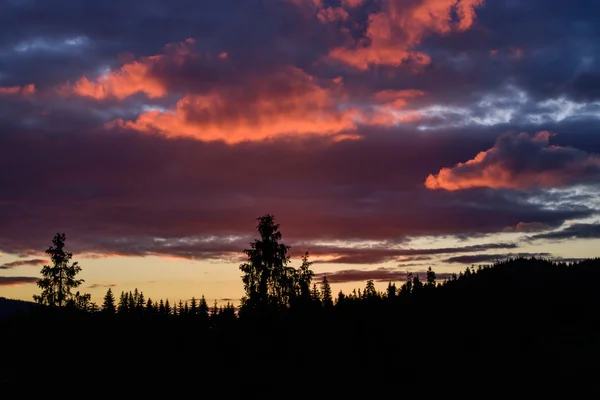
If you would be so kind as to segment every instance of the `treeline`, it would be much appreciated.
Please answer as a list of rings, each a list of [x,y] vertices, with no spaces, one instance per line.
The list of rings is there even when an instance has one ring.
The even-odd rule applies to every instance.
[[[440,388],[447,398],[453,391],[462,397],[469,392],[479,398],[509,387],[512,395],[523,395],[523,387],[534,387],[534,395],[556,394],[554,385],[581,375],[581,370],[596,366],[600,355],[600,258],[568,263],[536,258],[516,258],[485,266],[471,266],[441,281],[431,267],[424,276],[408,272],[403,282],[389,282],[385,290],[378,291],[373,280],[349,293],[333,293],[326,275],[316,280],[307,251],[297,269],[290,266],[289,247],[283,244],[278,225],[269,214],[258,219],[258,237],[245,251],[247,259],[240,267],[245,294],[238,308],[231,304],[209,306],[204,298],[176,302],[149,299],[138,289],[115,296],[110,288],[100,306],[93,305],[86,294],[70,291],[80,285],[68,253],[64,252],[64,236],[57,236],[49,252],[53,257],[53,265],[44,267],[35,311],[7,321],[0,331],[0,343],[9,343],[0,372],[3,386],[25,387],[32,378],[43,387],[53,387],[67,377],[90,387],[101,384],[115,387],[184,389],[216,391],[224,397],[242,398],[263,396],[280,398],[325,397],[357,397],[357,390],[367,391],[366,396],[431,395],[432,388]],[[84,354],[96,355],[82,367],[66,358]],[[118,369],[110,369],[98,358],[118,360]],[[536,374],[543,378],[542,383],[533,384]]]
[[[420,275],[407,272],[405,281],[398,286],[390,281],[385,291],[377,291],[373,280],[368,280],[365,286],[346,294],[341,291],[335,296],[325,275],[316,283],[309,254],[306,250],[297,269],[290,266],[289,247],[282,242],[282,235],[272,215],[268,214],[257,219],[257,230],[259,235],[244,252],[248,260],[240,265],[245,296],[241,298],[239,308],[231,303],[219,306],[216,300],[210,308],[204,296],[171,304],[169,299],[154,301],[150,298],[146,299],[143,292],[137,289],[128,292],[122,291],[118,301],[109,287],[101,306],[93,302],[89,294],[71,291],[84,282],[76,276],[82,270],[76,261],[71,264],[72,254],[64,250],[66,235],[58,233],[53,239],[53,245],[46,250],[53,264],[43,267],[38,285],[43,291],[34,297],[37,303],[43,306],[38,312],[63,310],[87,314],[117,315],[121,318],[143,316],[179,317],[191,320],[230,319],[305,313],[323,309],[327,310],[344,308],[362,304],[374,305],[379,304],[410,305],[422,300],[429,303],[438,299],[442,294],[447,298],[456,298],[469,295],[471,290],[480,291],[479,296],[499,295],[503,302],[512,301],[516,293],[522,296],[538,296],[550,287],[561,286],[561,292],[551,293],[555,298],[584,283],[597,280],[600,276],[597,272],[598,259],[569,263],[538,259],[512,259],[486,266],[470,266],[458,274],[454,274],[440,282],[430,266],[421,282]],[[495,289],[511,291],[511,296],[502,295]],[[581,296],[581,290],[577,290],[572,296]],[[523,292],[518,290],[525,287],[529,290]],[[574,284],[573,279],[584,281]]]
[[[132,291],[127,292],[121,291],[118,303],[110,287],[104,297],[102,308],[94,307],[85,311],[90,312],[99,312],[105,315],[136,316],[144,315],[157,316],[167,316],[187,318],[196,318],[207,321],[211,318],[236,318],[236,307],[229,301],[224,305],[219,306],[216,299],[210,309],[204,295],[198,300],[193,297],[189,302],[180,300],[178,303],[171,305],[169,299],[154,301],[151,298],[145,299],[144,293],[136,288]]]

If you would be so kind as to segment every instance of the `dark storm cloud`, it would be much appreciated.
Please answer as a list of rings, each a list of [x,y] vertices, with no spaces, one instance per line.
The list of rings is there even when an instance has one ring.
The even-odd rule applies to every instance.
[[[596,223],[575,223],[561,230],[552,232],[543,233],[531,236],[531,239],[563,240],[568,239],[595,239],[600,238],[600,224]]]
[[[187,257],[207,257],[210,252],[225,253],[239,251],[254,231],[255,218],[268,212],[275,215],[288,241],[317,240],[401,240],[409,236],[452,234],[493,233],[522,222],[538,222],[556,226],[567,220],[589,216],[594,211],[581,205],[564,204],[552,209],[529,202],[526,194],[509,191],[469,190],[455,193],[431,191],[420,186],[427,172],[472,153],[482,135],[458,134],[435,134],[423,136],[408,132],[374,135],[365,140],[334,143],[324,139],[275,141],[229,145],[188,140],[168,140],[145,135],[106,133],[22,133],[0,135],[0,167],[13,173],[0,175],[0,185],[5,189],[0,206],[0,246],[8,252],[42,251],[55,232],[65,232],[77,251],[139,255],[158,253]],[[170,239],[163,243],[154,238]],[[213,236],[221,239],[205,240]]]
[[[558,0],[508,1],[469,2],[477,15],[468,21],[469,29],[443,31],[449,22],[440,15],[440,24],[393,25],[393,38],[366,45],[375,50],[395,49],[404,54],[425,53],[432,61],[415,66],[415,60],[390,66],[399,54],[393,52],[380,61],[371,53],[369,67],[361,69],[360,48],[352,41],[367,34],[370,17],[378,13],[389,20],[405,14],[392,12],[380,3],[368,0],[355,7],[333,1],[318,9],[310,0],[225,0],[216,2],[139,0],[91,2],[29,0],[2,2],[0,11],[0,137],[0,250],[20,254],[41,253],[56,232],[65,232],[72,250],[97,254],[146,255],[233,259],[252,237],[256,216],[273,213],[290,243],[299,244],[313,240],[386,240],[397,244],[419,235],[473,237],[500,232],[557,228],[567,221],[594,215],[590,194],[555,194],[538,189],[516,190],[477,188],[452,192],[426,190],[423,184],[427,176],[475,157],[478,153],[492,148],[501,134],[548,130],[559,133],[549,144],[576,148],[561,151],[569,159],[600,152],[597,105],[553,102],[562,95],[579,102],[597,99],[599,5],[588,0],[566,5]],[[393,257],[426,255],[430,249],[414,249],[417,253],[362,252],[342,247],[322,249],[320,255],[336,254],[340,262],[378,262]],[[536,168],[564,171],[569,164],[538,157],[531,159],[521,150],[511,166],[534,160]],[[428,15],[432,1],[386,2],[405,11],[421,10]],[[343,140],[310,136],[315,130],[362,136],[363,140]],[[594,166],[584,165],[586,183],[595,183]],[[397,122],[395,118],[406,109],[416,111]],[[342,5],[347,13],[324,10]],[[204,141],[230,139],[238,134],[234,143]],[[437,129],[419,131],[423,124]]]
[[[465,90],[454,92],[454,96],[467,97],[477,93],[493,91],[507,83],[511,83],[524,90],[536,99],[556,98],[563,94],[578,100],[599,99],[600,93],[595,83],[600,66],[599,49],[596,40],[600,30],[600,4],[593,0],[583,0],[571,3],[560,0],[532,0],[528,1],[487,1],[485,5],[477,10],[478,26],[459,35],[432,36],[422,45],[432,53],[434,71],[421,77],[427,86],[450,100],[453,95],[452,88],[459,87]]]
[[[311,248],[311,254],[316,255],[327,255],[335,257],[321,262],[347,264],[371,264],[380,263],[392,260],[401,261],[408,261],[404,259],[400,257],[411,257],[429,255],[476,252],[494,249],[510,249],[517,248],[519,245],[512,243],[493,243],[487,244],[457,247],[437,248],[419,248],[421,249],[406,248],[396,249],[388,247],[354,248],[333,247],[320,246]]]
[[[55,83],[84,74],[97,73],[98,67],[119,65],[117,59],[126,60],[129,54],[150,56],[161,51],[165,44],[181,42],[187,38],[198,38],[202,51],[217,52],[226,51],[239,60],[240,69],[251,68],[258,64],[265,66],[275,63],[310,64],[320,53],[325,54],[327,44],[341,34],[321,23],[312,15],[300,14],[291,2],[275,0],[226,0],[210,3],[182,0],[167,2],[156,0],[145,1],[137,0],[90,2],[83,4],[72,0],[60,0],[49,3],[39,0],[23,2],[3,2],[0,6],[0,23],[4,28],[0,34],[0,58],[10,81],[40,80],[44,83]],[[40,75],[40,65],[45,69]]]

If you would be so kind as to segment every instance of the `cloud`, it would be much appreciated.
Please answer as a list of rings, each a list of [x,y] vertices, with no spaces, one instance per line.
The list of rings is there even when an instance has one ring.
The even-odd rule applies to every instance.
[[[19,286],[36,283],[40,278],[34,277],[12,276],[0,276],[0,286]]]
[[[0,2],[0,84],[0,167],[11,174],[0,174],[0,250],[29,257],[41,257],[55,231],[65,231],[74,254],[100,257],[109,255],[182,257],[236,262],[253,233],[255,218],[270,211],[281,222],[286,242],[297,244],[340,242],[339,248],[322,250],[321,260],[378,262],[412,257],[378,251],[350,250],[366,240],[408,247],[408,238],[439,236],[466,239],[513,232],[538,233],[595,215],[598,207],[590,184],[596,183],[594,154],[600,154],[597,128],[600,117],[597,46],[599,2],[583,0],[566,8],[561,0],[533,0],[525,2],[424,0],[262,1],[221,0],[208,7],[202,1],[188,4],[183,14],[179,2],[128,0],[90,3],[89,8],[73,7],[73,0],[51,2]],[[538,132],[544,130],[559,133],[552,137],[502,134],[509,132]],[[430,190],[422,184],[430,174],[433,186],[452,190]],[[482,152],[482,160],[464,163]],[[560,193],[547,187],[562,186]]]
[[[165,47],[166,53],[152,56],[144,57],[139,60],[126,63],[118,70],[108,72],[93,80],[83,77],[78,80],[73,84],[69,83],[60,87],[59,92],[65,95],[74,94],[80,96],[102,100],[113,97],[121,100],[138,93],[143,93],[151,99],[167,96],[167,88],[165,83],[154,70],[167,67],[169,63],[182,64],[186,58],[192,54],[190,47],[195,42],[192,38],[177,44],[170,44]]]
[[[547,223],[535,222],[520,222],[514,226],[507,227],[502,231],[507,232],[537,232],[542,231],[549,230],[554,227]]]
[[[203,94],[193,94],[187,95],[177,102],[175,109],[163,112],[158,110],[145,112],[133,121],[118,120],[110,124],[149,133],[159,133],[169,137],[191,137],[207,141],[220,140],[229,143],[234,143],[243,141],[267,139],[282,135],[302,135],[307,134],[330,135],[356,129],[354,118],[358,112],[352,109],[342,110],[338,108],[336,89],[333,82],[330,88],[321,87],[314,78],[298,68],[290,67],[265,76],[249,77],[246,86],[222,86]]]
[[[18,260],[10,262],[0,265],[0,269],[10,269],[15,268],[21,266],[38,266],[46,264],[49,260],[39,259],[31,259],[27,260]]]
[[[550,258],[553,256],[549,253],[507,253],[505,254],[488,254],[466,255],[457,256],[448,258],[444,262],[452,263],[469,264],[487,263],[491,263],[508,259],[515,258]]]
[[[388,245],[378,247],[352,248],[319,246],[310,248],[310,253],[315,256],[320,257],[328,257],[314,262],[323,263],[360,264],[375,264],[394,260],[397,261],[411,261],[424,260],[421,256],[485,251],[492,249],[510,249],[519,247],[514,243],[489,243],[491,244],[474,245],[458,247],[438,248],[394,248]],[[408,256],[408,260],[404,258]]]
[[[448,34],[454,31],[465,31],[471,27],[475,19],[475,8],[483,4],[483,0],[418,0],[414,1],[393,0],[382,3],[382,10],[369,14],[363,36],[358,39],[351,37],[347,46],[335,48],[329,53],[332,59],[338,60],[358,69],[365,70],[374,65],[386,65],[397,66],[409,62],[419,65],[429,64],[431,60],[428,55],[415,49],[426,36],[433,34]],[[336,12],[328,18],[322,18],[323,22],[344,18],[338,18],[348,15],[342,12]],[[453,21],[452,12],[456,12],[457,20]]]
[[[158,136],[124,132],[83,134],[60,118],[56,124],[42,125],[55,129],[58,125],[67,131],[49,133],[42,131],[8,134],[13,127],[7,126],[0,138],[0,168],[14,172],[0,176],[0,185],[5,189],[0,209],[0,249],[12,254],[39,254],[46,248],[56,231],[66,232],[69,246],[76,255],[81,253],[136,256],[157,255],[193,258],[236,258],[254,235],[255,218],[269,212],[281,223],[285,240],[292,243],[339,240],[351,243],[370,240],[400,242],[407,237],[446,235],[467,235],[500,232],[506,227],[524,221],[546,223],[556,227],[565,221],[590,216],[594,210],[583,206],[553,201],[533,203],[528,195],[511,192],[479,190],[450,192],[426,190],[418,185],[428,170],[452,163],[486,145],[490,139],[477,130],[471,134],[446,132],[424,135],[408,130],[373,132],[360,141],[333,142],[320,137],[240,143],[235,145],[184,139],[168,140]],[[369,256],[351,250],[335,249],[339,256]],[[384,257],[418,255],[397,251]],[[53,157],[57,152],[70,155],[60,160]]]
[[[504,135],[499,138],[493,148],[481,152],[474,158],[464,163],[459,163],[451,168],[442,168],[437,175],[428,175],[424,185],[429,189],[443,189],[452,191],[478,187],[521,189],[563,187],[584,182],[596,181],[600,176],[600,157],[575,148],[554,146],[549,144],[550,132],[542,131],[532,136],[525,133]]]
[[[531,236],[530,239],[564,240],[569,239],[595,239],[600,238],[600,224],[596,223],[575,223],[561,230],[552,232],[543,233]]]
[[[33,84],[28,84],[24,86],[10,86],[8,87],[4,86],[0,86],[0,96],[5,95],[30,95],[35,93],[36,92],[35,85]]]
[[[117,285],[119,284],[112,283],[110,284],[93,284],[88,286],[88,288],[92,289],[101,288],[111,288],[119,286]]]

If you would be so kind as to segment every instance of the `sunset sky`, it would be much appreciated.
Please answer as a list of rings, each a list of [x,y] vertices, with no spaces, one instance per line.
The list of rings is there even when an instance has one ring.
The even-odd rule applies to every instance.
[[[0,8],[0,296],[30,300],[54,234],[66,233],[66,248],[82,266],[83,290],[98,304],[109,286],[117,294],[138,288],[154,299],[184,300],[205,295],[208,301],[237,301],[243,294],[239,268],[244,249],[256,236],[256,218],[270,212],[280,224],[284,243],[291,245],[292,265],[299,266],[299,256],[310,249],[316,274],[326,273],[335,291],[363,287],[366,279],[375,279],[379,288],[431,266],[441,277],[469,266],[518,255],[571,259],[600,256],[600,3],[596,0],[170,0],[4,0]]]

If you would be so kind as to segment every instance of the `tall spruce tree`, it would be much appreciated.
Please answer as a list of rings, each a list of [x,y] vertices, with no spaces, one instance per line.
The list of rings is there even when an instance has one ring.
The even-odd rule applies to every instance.
[[[198,310],[198,315],[206,322],[209,318],[209,307],[206,300],[204,295],[202,295],[202,296],[199,303]]]
[[[333,306],[333,302],[332,293],[331,287],[328,281],[326,276],[323,276],[323,278],[321,284],[321,297],[323,304],[325,307],[329,307]]]
[[[84,281],[83,279],[76,279],[77,274],[81,271],[81,267],[75,262],[71,264],[72,253],[66,252],[64,249],[66,237],[64,233],[57,233],[52,240],[53,245],[49,247],[46,251],[52,261],[52,266],[46,265],[41,269],[42,278],[36,283],[42,290],[42,294],[33,296],[34,300],[40,304],[55,307],[63,307],[74,300],[74,296],[71,292],[71,289],[79,287]]]
[[[259,218],[257,227],[260,237],[250,244],[250,249],[244,249],[248,261],[240,265],[240,269],[243,273],[242,279],[245,293],[242,303],[242,309],[263,309],[271,307],[279,308],[288,306],[297,292],[297,274],[295,270],[287,266],[290,259],[289,252],[290,247],[281,242],[282,236],[279,230],[279,224],[275,224],[273,215],[268,214]]]
[[[103,300],[102,311],[106,314],[112,315],[116,313],[115,299],[111,288],[108,288],[106,295],[105,295]]]

